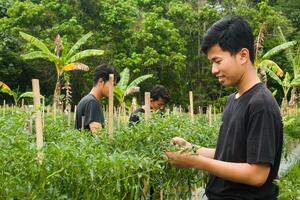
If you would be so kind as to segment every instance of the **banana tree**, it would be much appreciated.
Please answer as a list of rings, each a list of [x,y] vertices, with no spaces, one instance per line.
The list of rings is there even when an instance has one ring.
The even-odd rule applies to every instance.
[[[291,65],[293,70],[293,74],[294,78],[299,78],[300,74],[300,45],[298,45],[298,47],[296,51],[295,52],[291,49],[287,49],[285,52],[287,59]],[[289,106],[295,111],[297,110],[298,99],[298,95],[297,90],[298,86],[296,85],[294,85],[291,92],[291,97],[289,102]],[[279,32],[281,40],[286,43],[286,39],[280,27],[278,27]]]
[[[278,75],[277,75],[271,70],[267,68],[266,67],[266,71],[269,76],[273,79],[280,85],[281,85],[284,95],[281,105],[282,114],[283,113],[287,113],[288,107],[288,101],[287,97],[289,92],[292,87],[296,87],[300,85],[300,77],[292,78],[288,72],[285,73],[283,80],[282,81]]]
[[[277,75],[280,77],[284,76],[283,70],[279,67],[277,63],[270,59],[273,56],[295,45],[296,43],[295,41],[287,42],[285,42],[277,46],[276,46],[264,54],[263,55],[262,49],[263,47],[264,35],[267,29],[265,23],[263,23],[257,36],[255,42],[255,64],[257,72],[259,72],[260,79],[265,83],[267,82],[266,69],[267,68],[271,70]]]
[[[134,93],[139,92],[139,88],[138,85],[147,79],[148,79],[154,76],[152,74],[144,75],[139,77],[134,80],[129,84],[130,75],[129,70],[128,68],[125,68],[120,74],[121,79],[120,80],[115,88],[114,93],[115,98],[116,98],[119,103],[121,107],[121,111],[123,114],[123,120],[125,125],[127,122],[125,117],[126,115],[126,111],[125,98],[130,94]]]
[[[94,56],[99,56],[103,55],[104,51],[102,50],[90,49],[78,52],[77,51],[92,35],[91,31],[85,35],[74,44],[68,52],[63,46],[59,34],[56,38],[55,43],[56,46],[54,52],[56,53],[51,53],[50,51],[44,43],[35,37],[23,32],[20,32],[21,37],[25,39],[26,41],[39,49],[38,51],[34,51],[27,54],[23,54],[22,57],[24,60],[42,58],[47,59],[55,64],[56,70],[56,74],[57,78],[54,93],[54,97],[53,102],[57,105],[61,104],[59,97],[61,92],[61,80],[63,77],[64,72],[75,70],[89,71],[89,69],[87,65],[77,62],[80,60],[87,57]]]
[[[8,86],[4,83],[0,81],[0,92],[6,93],[7,94],[13,97],[15,105],[18,105],[18,103],[20,99],[28,97],[29,98],[33,98],[33,92],[25,92],[21,94],[20,95],[18,91],[16,92],[10,89],[9,86]],[[40,95],[42,96],[40,97],[44,99],[44,96]]]
[[[154,76],[152,74],[144,75],[139,77],[134,80],[129,84],[130,75],[129,70],[128,68],[125,68],[120,74],[121,79],[120,80],[115,88],[115,96],[118,102],[121,104],[125,102],[125,97],[130,94],[137,92],[139,92],[139,88],[138,85],[147,79],[148,79]]]

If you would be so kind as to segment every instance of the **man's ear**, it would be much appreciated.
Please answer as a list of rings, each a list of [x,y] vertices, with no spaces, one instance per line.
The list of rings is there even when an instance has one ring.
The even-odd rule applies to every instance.
[[[249,53],[249,50],[246,48],[242,48],[239,53],[241,64],[244,64],[250,59],[249,55],[250,57]]]
[[[104,84],[104,82],[102,78],[99,78],[97,84],[98,86],[102,86],[100,85]]]

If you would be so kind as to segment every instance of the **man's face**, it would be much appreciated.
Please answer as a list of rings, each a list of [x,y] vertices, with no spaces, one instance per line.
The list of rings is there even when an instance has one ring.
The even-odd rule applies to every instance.
[[[236,55],[232,55],[227,51],[223,51],[218,44],[216,44],[209,49],[207,53],[208,59],[211,61],[212,65],[212,73],[217,77],[218,77],[219,82],[224,86],[237,86],[239,83],[245,72],[245,68],[242,64],[243,62],[238,52]]]
[[[165,103],[163,99],[164,98],[159,97],[158,100],[155,100],[151,99],[150,105],[153,110],[163,109],[165,105]]]
[[[103,82],[101,78],[99,81],[100,81],[100,89],[102,92],[102,96],[109,97],[109,88],[110,84],[109,81],[104,82],[104,80]],[[116,82],[115,81],[114,86],[116,86]]]

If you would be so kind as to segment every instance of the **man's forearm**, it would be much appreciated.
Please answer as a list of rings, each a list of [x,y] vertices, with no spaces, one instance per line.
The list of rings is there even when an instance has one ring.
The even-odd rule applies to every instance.
[[[215,153],[215,149],[213,148],[200,147],[197,151],[197,155],[198,154],[205,157],[210,158],[214,158]]]
[[[214,175],[227,180],[240,183],[259,187],[259,186],[263,185],[267,178],[271,167],[267,164],[258,164],[240,163],[226,162],[218,160],[212,159],[202,156],[193,156],[194,168],[204,170]]]

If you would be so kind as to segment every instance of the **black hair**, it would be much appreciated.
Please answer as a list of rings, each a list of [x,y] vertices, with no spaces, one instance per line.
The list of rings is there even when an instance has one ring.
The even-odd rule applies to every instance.
[[[235,54],[239,52],[243,48],[247,48],[249,52],[249,56],[252,63],[254,63],[255,58],[254,53],[254,39],[253,32],[250,26],[246,20],[239,16],[231,16],[229,17],[225,17],[214,23],[208,30],[205,34],[203,40],[201,44],[201,50],[206,54],[211,47],[218,44],[223,51],[227,51],[231,53],[231,54]]]
[[[107,64],[102,64],[98,66],[97,66],[94,73],[93,82],[94,86],[95,86],[100,78],[102,78],[103,81],[106,82],[109,80],[109,74],[114,74],[114,80],[117,84],[119,82],[120,78],[120,76],[116,69],[112,66]]]
[[[156,85],[150,92],[150,98],[154,100],[159,100],[157,99],[162,98],[164,101],[164,103],[168,103],[168,102],[170,98],[168,90],[163,86],[161,85]]]

